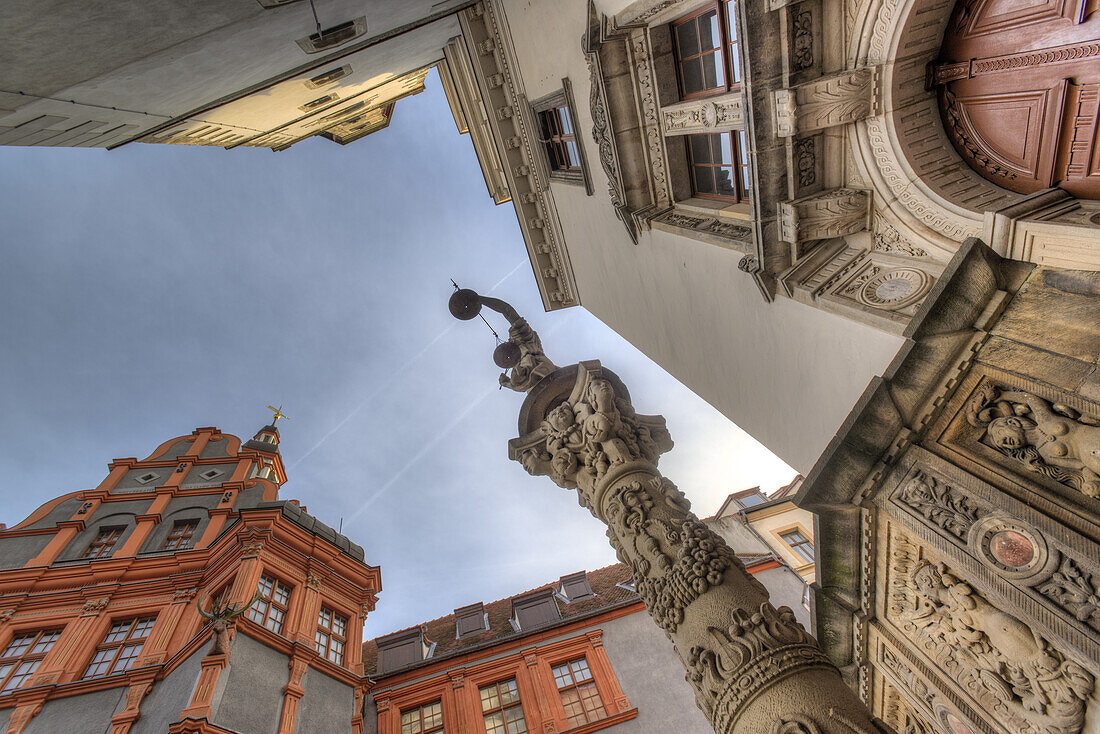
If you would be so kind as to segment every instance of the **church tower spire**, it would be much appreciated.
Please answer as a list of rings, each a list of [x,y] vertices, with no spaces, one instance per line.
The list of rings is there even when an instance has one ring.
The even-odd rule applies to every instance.
[[[253,438],[244,444],[242,451],[255,451],[257,460],[253,465],[250,476],[265,478],[280,485],[286,482],[286,475],[279,450],[280,436],[276,423],[281,419],[290,419],[282,412],[281,407],[266,406],[275,413],[272,422],[258,430]]]

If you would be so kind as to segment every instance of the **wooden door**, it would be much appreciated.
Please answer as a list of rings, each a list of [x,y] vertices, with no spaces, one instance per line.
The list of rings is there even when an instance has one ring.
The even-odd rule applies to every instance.
[[[930,67],[929,83],[936,88],[944,127],[959,153],[979,174],[1010,190],[1026,193],[1057,185],[1080,198],[1100,199],[1100,12],[1100,0],[959,0],[948,26],[938,61]]]

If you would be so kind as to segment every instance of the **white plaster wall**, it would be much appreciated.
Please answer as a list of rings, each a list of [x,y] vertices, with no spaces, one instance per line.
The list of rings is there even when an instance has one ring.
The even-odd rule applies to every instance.
[[[658,230],[644,233],[635,247],[612,210],[596,144],[592,141],[588,72],[579,43],[585,26],[586,2],[545,2],[503,0],[527,96],[532,100],[560,89],[562,77],[568,76],[574,84],[578,129],[589,161],[596,195],[588,197],[580,187],[554,181],[551,185],[582,305],[796,469],[807,473],[872,377],[881,373],[902,343],[901,338],[785,298],[766,304],[751,278],[736,267],[743,254]],[[619,3],[607,3],[607,13],[620,9]]]

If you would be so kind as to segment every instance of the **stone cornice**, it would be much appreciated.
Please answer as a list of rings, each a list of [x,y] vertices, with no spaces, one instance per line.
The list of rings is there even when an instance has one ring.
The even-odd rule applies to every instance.
[[[539,180],[537,160],[545,153],[540,150],[533,118],[518,71],[518,65],[499,0],[485,0],[459,15],[473,71],[501,157],[505,176],[545,308],[549,311],[580,304],[555,205],[547,181]]]

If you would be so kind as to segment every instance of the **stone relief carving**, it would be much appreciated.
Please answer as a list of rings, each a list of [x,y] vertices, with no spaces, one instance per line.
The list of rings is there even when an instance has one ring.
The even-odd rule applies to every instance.
[[[1091,575],[1082,570],[1074,560],[1068,557],[1063,557],[1059,568],[1049,579],[1035,587],[1037,591],[1053,601],[1071,614],[1079,621],[1087,624],[1094,629],[1100,630],[1100,591]]]
[[[891,253],[915,257],[929,257],[928,251],[914,245],[907,240],[890,224],[876,216],[875,221],[873,240],[873,250],[878,252]]]
[[[825,239],[858,232],[866,228],[870,211],[871,197],[868,191],[842,188],[790,201],[780,202],[778,206],[779,212],[780,238],[785,242],[798,243],[810,240]]]
[[[689,134],[711,132],[739,128],[743,128],[745,124],[744,110],[741,95],[738,93],[715,99],[694,100],[670,105],[661,109],[661,121],[666,134]]]
[[[980,386],[967,405],[966,418],[970,425],[985,429],[982,441],[1013,460],[1027,471],[1048,478],[1092,497],[1100,497],[1100,420],[1061,404],[1052,404],[1033,394],[987,383]]]
[[[1067,658],[1045,639],[1019,620],[993,605],[971,586],[957,577],[945,565],[922,560],[913,567],[910,576],[917,607],[906,614],[907,625],[921,641],[926,652],[978,700],[990,708],[995,716],[1022,734],[1077,734],[1083,725],[1086,703],[1094,689],[1094,677],[1083,668]]]
[[[631,48],[633,55],[633,65],[639,106],[641,111],[656,206],[662,208],[669,206],[672,202],[671,188],[665,160],[666,156],[664,140],[662,136],[658,97],[648,35],[644,30],[639,29],[631,33]]]
[[[813,21],[813,15],[808,9],[798,8],[792,12],[793,41],[792,46],[792,59],[794,68],[799,71],[811,68],[814,64]]]
[[[811,186],[817,182],[816,169],[816,160],[815,141],[812,137],[795,141],[793,148],[795,168],[797,172],[799,187],[804,188]]]
[[[777,135],[785,137],[855,122],[877,114],[881,106],[880,97],[881,80],[878,66],[847,71],[840,74],[822,78],[784,90],[776,90],[773,94],[773,101],[776,117]]]
[[[699,706],[721,732],[726,728],[723,723],[733,718],[752,693],[766,686],[768,681],[781,677],[792,668],[819,665],[827,668],[831,665],[788,607],[776,608],[765,601],[757,611],[751,614],[742,609],[733,609],[733,623],[725,629],[709,628],[709,644],[693,646],[689,652],[687,679],[697,691],[696,699]],[[774,731],[795,732],[800,730],[779,728]],[[781,719],[776,726],[784,724]]]
[[[903,485],[896,498],[901,503],[915,510],[929,522],[965,542],[970,529],[982,512],[974,503],[951,486],[919,471]]]
[[[752,243],[752,233],[749,228],[728,222],[715,217],[697,216],[673,209],[661,215],[654,217],[653,221],[667,224],[673,226],[717,235],[746,243]]]

